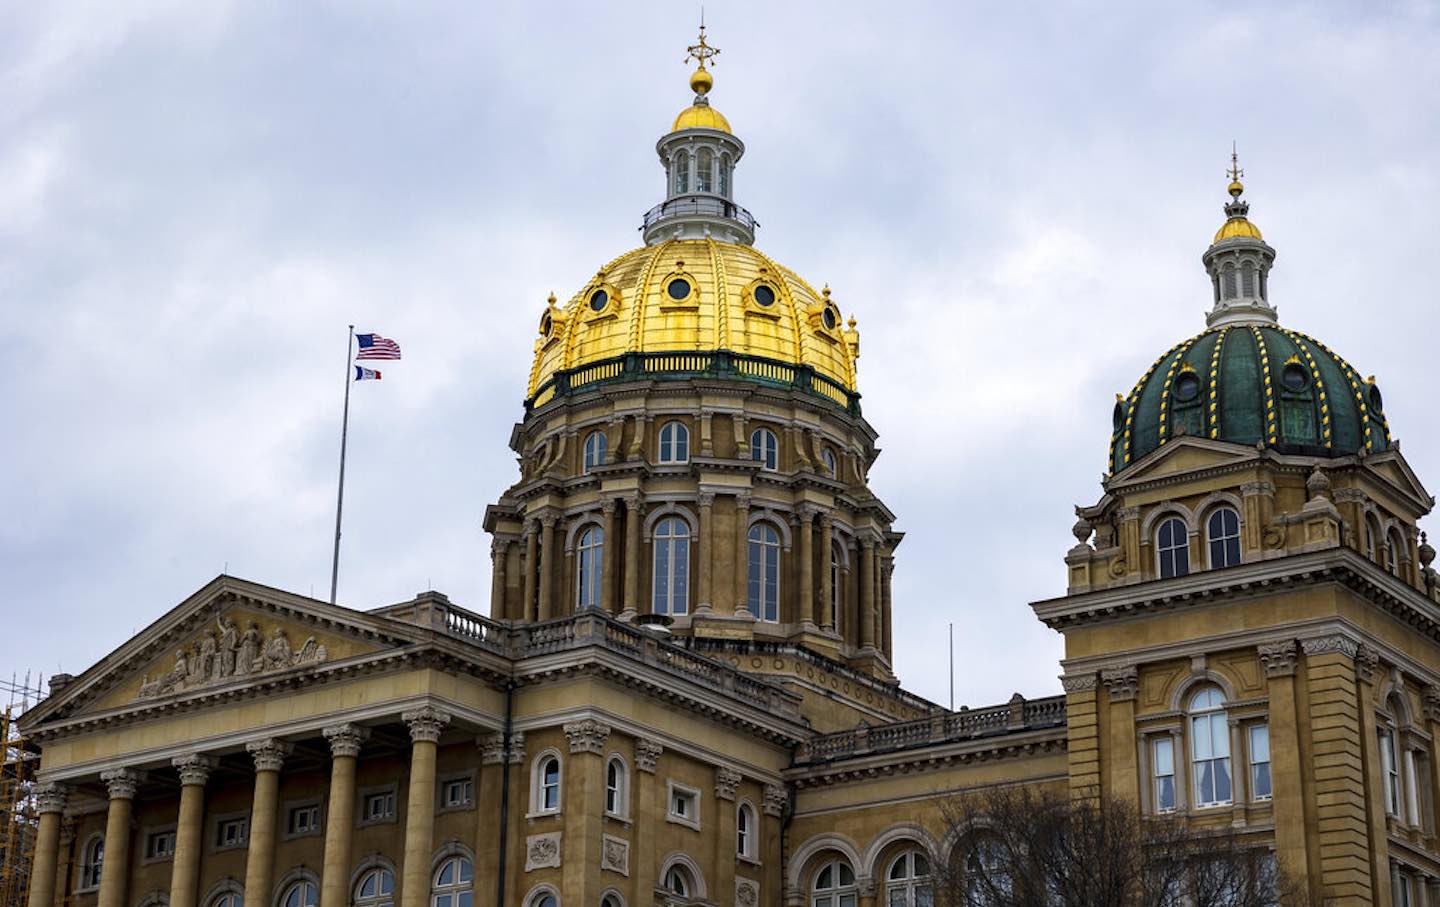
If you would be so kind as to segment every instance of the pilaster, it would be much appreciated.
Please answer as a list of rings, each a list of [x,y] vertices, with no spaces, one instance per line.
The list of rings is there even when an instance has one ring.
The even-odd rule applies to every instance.
[[[1258,645],[1257,655],[1266,674],[1269,705],[1268,717],[1274,816],[1277,857],[1285,872],[1297,879],[1310,879],[1304,775],[1300,746],[1301,730],[1295,679],[1300,650],[1294,640]],[[1311,892],[1312,897],[1319,895],[1317,890]]]
[[[601,836],[604,754],[611,727],[592,718],[563,724],[563,731],[568,742],[569,756],[564,775],[563,858],[561,865],[562,889],[569,900],[584,904],[599,903],[599,862],[590,858],[590,848],[598,846]]]
[[[1068,775],[1071,800],[1095,798],[1100,794],[1101,772],[1098,703],[1099,676],[1094,673],[1066,675],[1061,678],[1067,704],[1067,745]]]
[[[1106,718],[1106,739],[1109,750],[1104,761],[1108,771],[1110,796],[1126,799],[1138,807],[1139,801],[1139,771],[1137,763],[1138,755],[1135,722],[1135,704],[1138,691],[1138,667],[1132,664],[1105,669],[1100,673],[1101,681],[1107,690],[1109,706]]]
[[[656,822],[651,820],[656,816],[657,791],[664,782],[657,775],[658,762],[663,752],[663,746],[657,741],[638,737],[635,742],[635,782],[638,802],[633,834],[634,861],[631,866],[632,878],[637,892],[648,893],[659,881],[657,877],[658,868],[655,851]]]

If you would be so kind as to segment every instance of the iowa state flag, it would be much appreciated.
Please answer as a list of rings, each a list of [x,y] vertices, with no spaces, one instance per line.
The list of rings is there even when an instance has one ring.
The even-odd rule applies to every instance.
[[[373,380],[381,380],[382,376],[381,371],[354,365],[355,371],[354,381]]]

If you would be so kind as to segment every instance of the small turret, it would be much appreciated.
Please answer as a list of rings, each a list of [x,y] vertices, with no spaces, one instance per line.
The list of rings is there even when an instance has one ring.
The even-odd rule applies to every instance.
[[[1241,181],[1244,172],[1238,167],[1238,154],[1232,146],[1232,165],[1227,174],[1230,178],[1228,189],[1231,199],[1224,207],[1227,219],[1217,232],[1202,259],[1212,281],[1213,307],[1207,317],[1208,326],[1242,323],[1276,324],[1277,317],[1268,295],[1268,275],[1275,258],[1275,250],[1264,242],[1260,229],[1248,219],[1249,203],[1240,199],[1245,187]]]

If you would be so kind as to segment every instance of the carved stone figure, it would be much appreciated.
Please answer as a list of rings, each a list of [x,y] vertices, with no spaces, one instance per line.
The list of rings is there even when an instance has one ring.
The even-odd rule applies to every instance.
[[[162,691],[169,692],[182,687],[189,673],[187,654],[185,648],[176,651],[176,663],[169,674],[162,682]]]
[[[300,651],[295,657],[294,662],[298,664],[306,664],[324,661],[328,654],[325,646],[319,644],[315,638],[312,636],[307,638]]]
[[[266,645],[264,657],[264,669],[268,671],[277,670],[290,666],[292,662],[292,650],[287,636],[284,627],[276,626],[269,641]]]
[[[243,636],[232,618],[219,615],[216,629],[206,629],[200,638],[175,652],[175,665],[166,673],[152,680],[148,674],[143,676],[137,699],[148,699],[201,688],[227,681],[233,678],[286,669],[297,665],[322,663],[328,659],[328,648],[313,636],[308,637],[298,651],[293,651],[285,629],[279,625],[274,627],[267,642],[257,622],[249,621]]]
[[[260,658],[262,641],[260,630],[255,622],[250,621],[240,643],[237,658],[236,673],[240,675],[248,674],[257,669]]]
[[[233,621],[221,614],[217,619],[219,630],[219,655],[218,678],[223,679],[233,676],[236,672],[236,650],[238,645],[239,633]]]
[[[207,631],[200,640],[199,649],[198,666],[194,666],[199,680],[203,681],[216,679],[218,662],[218,644],[213,631]]]

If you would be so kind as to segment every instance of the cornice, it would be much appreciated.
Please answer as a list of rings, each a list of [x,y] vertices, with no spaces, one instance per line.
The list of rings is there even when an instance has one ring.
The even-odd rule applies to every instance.
[[[801,790],[908,774],[934,771],[972,764],[1041,756],[1066,752],[1068,727],[1063,724],[1053,728],[939,743],[928,746],[856,756],[830,762],[805,765],[787,770],[785,778]]]

